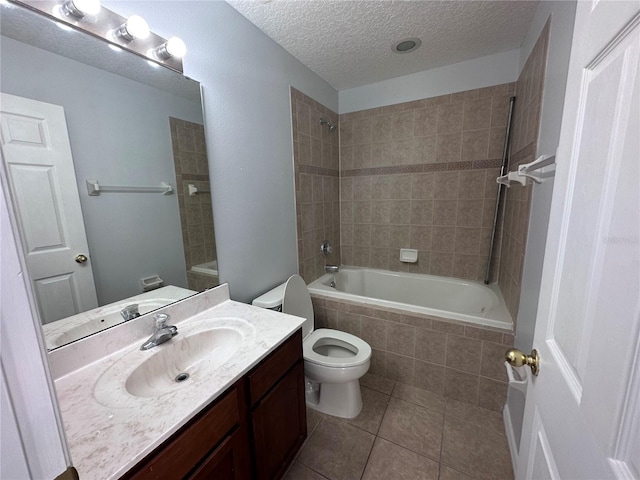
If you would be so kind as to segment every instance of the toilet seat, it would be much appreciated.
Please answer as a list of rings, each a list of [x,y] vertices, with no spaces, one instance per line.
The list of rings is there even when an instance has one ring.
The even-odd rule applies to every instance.
[[[303,341],[303,354],[304,360],[318,365],[329,367],[342,368],[353,367],[361,365],[369,361],[371,357],[371,347],[363,340],[355,336],[345,332],[329,329],[318,329],[309,334]],[[314,348],[320,341],[325,345],[335,345],[351,351],[355,354],[351,356],[345,357],[327,356],[316,352]],[[330,340],[336,339],[335,344]]]

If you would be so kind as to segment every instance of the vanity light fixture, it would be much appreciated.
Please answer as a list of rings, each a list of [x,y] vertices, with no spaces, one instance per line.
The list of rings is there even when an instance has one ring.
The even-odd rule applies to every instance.
[[[186,47],[183,41],[176,37],[166,39],[149,30],[149,25],[140,15],[133,15],[126,18],[100,5],[100,0],[0,0],[0,2],[8,1],[10,5],[23,7],[48,17],[60,24],[61,28],[85,32],[104,41],[115,51],[125,50],[142,57],[155,66],[162,66],[182,74],[183,70],[182,58],[186,52]]]
[[[172,37],[163,44],[153,50],[153,54],[160,59],[165,60],[172,58],[182,58],[186,53],[186,45],[180,38],[176,37]]]
[[[79,19],[83,18],[87,15],[93,16],[98,14],[101,8],[100,0],[66,0],[61,7],[61,12],[66,15],[71,15]]]
[[[140,16],[136,15],[132,15],[127,19],[128,20],[115,30],[114,34],[128,42],[138,39],[145,39],[149,37],[150,31],[149,26],[145,20]]]

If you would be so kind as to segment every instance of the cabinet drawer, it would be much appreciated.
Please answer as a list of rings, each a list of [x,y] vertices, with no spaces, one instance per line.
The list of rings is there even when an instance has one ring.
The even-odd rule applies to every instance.
[[[152,453],[150,457],[141,463],[142,467],[134,469],[135,473],[124,477],[134,479],[177,479],[182,478],[218,443],[240,422],[237,387],[232,389],[211,408],[199,415],[167,442],[158,450]]]
[[[251,407],[258,402],[269,390],[296,362],[302,358],[302,337],[301,330],[298,330],[282,345],[248,375],[248,381]]]

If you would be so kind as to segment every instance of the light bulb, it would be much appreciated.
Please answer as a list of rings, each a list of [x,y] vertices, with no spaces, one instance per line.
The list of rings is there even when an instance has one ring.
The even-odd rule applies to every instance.
[[[172,37],[166,42],[166,47],[167,51],[172,57],[181,58],[186,54],[186,46],[184,42],[180,38],[176,37]]]
[[[150,29],[146,21],[141,17],[137,15],[133,15],[128,18],[128,20],[116,30],[116,35],[123,38],[128,41],[131,41],[137,38],[144,39],[148,37],[150,33]]]
[[[182,58],[186,53],[186,46],[180,38],[176,37],[171,37],[169,40],[159,47],[155,48],[155,54],[161,59],[166,60],[173,57],[176,58]]]
[[[87,15],[93,16],[98,14],[101,7],[100,0],[67,0],[62,7],[64,13],[68,15],[72,15],[78,18],[81,18]]]

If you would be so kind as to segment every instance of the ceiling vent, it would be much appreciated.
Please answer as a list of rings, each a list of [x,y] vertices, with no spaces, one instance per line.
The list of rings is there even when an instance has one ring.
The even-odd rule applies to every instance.
[[[412,52],[418,49],[421,45],[421,40],[416,37],[411,37],[413,38],[408,38],[401,40],[397,42],[392,46],[392,50],[396,53],[403,54]]]

